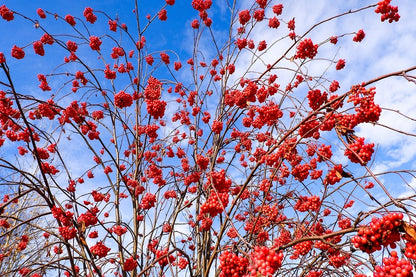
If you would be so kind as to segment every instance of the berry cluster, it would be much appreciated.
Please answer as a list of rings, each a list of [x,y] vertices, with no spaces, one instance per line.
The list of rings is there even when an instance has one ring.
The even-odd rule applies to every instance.
[[[210,184],[214,187],[217,192],[222,193],[229,192],[232,182],[230,179],[226,178],[226,173],[224,169],[220,170],[222,171],[216,172],[212,172],[210,173],[210,177],[207,183],[206,182],[206,187],[210,186],[208,185]]]
[[[51,99],[50,99],[46,102],[42,103],[38,105],[38,109],[37,110],[33,110],[29,112],[29,118],[33,120],[37,119],[41,119],[43,117],[47,117],[51,120],[54,119],[57,114],[59,114],[59,109],[55,107],[55,102]],[[45,85],[45,83],[42,84],[42,81],[43,77],[40,77],[41,83],[41,85]],[[0,97],[2,96],[0,91]],[[1,104],[4,105],[4,103]],[[46,81],[46,76],[45,79]]]
[[[279,118],[283,117],[283,113],[279,108],[277,104],[273,102],[271,102],[266,105],[257,107],[255,111],[259,114],[258,115],[252,122],[252,126],[256,128],[262,128],[264,125],[271,126],[277,123]]]
[[[342,229],[347,229],[351,227],[351,220],[348,218],[342,218],[344,219],[340,219],[338,222],[338,226]]]
[[[277,248],[284,245],[288,243],[292,240],[291,235],[291,234],[288,230],[284,229],[283,228],[280,232],[279,237],[275,238],[273,242],[273,247]]]
[[[19,271],[18,271],[21,276],[28,276],[29,272],[30,274],[31,269],[26,267],[19,269]]]
[[[252,81],[248,81],[244,83],[244,90],[227,91],[226,94],[225,98],[229,106],[233,106],[235,105],[242,109],[247,107],[249,104],[249,102],[255,102],[256,100],[256,94],[258,90],[258,86],[253,82]]]
[[[138,264],[136,260],[132,257],[129,257],[131,258],[127,258],[124,262],[123,269],[125,271],[130,271],[134,270],[137,266]]]
[[[318,211],[321,205],[321,201],[319,196],[314,195],[312,196],[300,196],[297,203],[295,204],[294,209],[300,211],[300,212],[311,211]]]
[[[305,275],[305,277],[320,277],[324,274],[323,273],[322,271],[309,271],[308,274]]]
[[[167,248],[160,250],[156,250],[156,257],[159,261],[158,262],[161,267],[165,267],[166,265],[171,264],[175,262],[175,257],[172,255],[168,255],[168,249]]]
[[[349,263],[350,259],[350,255],[348,254],[343,253],[340,251],[335,251],[335,253],[330,254],[329,257],[329,264],[336,268],[339,268]]]
[[[241,25],[245,25],[251,18],[250,13],[248,10],[244,10],[239,12],[239,21]]]
[[[120,225],[116,225],[114,226],[109,230],[112,232],[119,236],[120,236],[126,233],[127,232],[127,228]]]
[[[353,41],[356,42],[360,42],[364,39],[365,35],[364,31],[361,29],[360,29],[353,38]]]
[[[152,139],[154,139],[158,137],[157,131],[160,127],[157,125],[147,125],[145,129],[145,131],[146,135],[147,135]]]
[[[196,160],[198,167],[202,170],[203,170],[207,169],[210,161],[210,158],[209,157],[205,157],[202,155],[197,155],[197,162]]]
[[[212,218],[206,217],[208,218],[203,218],[201,221],[200,226],[200,230],[203,231],[208,231],[211,227],[213,222]]]
[[[106,69],[104,71],[104,77],[107,79],[112,80],[116,79],[116,71],[111,70],[109,66],[110,65],[106,65]]]
[[[187,259],[182,257],[180,257],[177,263],[177,264],[179,268],[179,269],[183,270],[184,269],[188,266],[189,263]]]
[[[133,102],[133,99],[131,95],[122,91],[121,91],[115,95],[114,98],[114,103],[117,107],[122,109],[123,108],[131,106]]]
[[[97,242],[96,245],[90,247],[90,249],[92,253],[100,258],[107,256],[108,252],[112,249],[107,247],[103,244],[103,242],[99,241],[101,242]]]
[[[416,260],[416,242],[414,241],[408,241],[406,244],[405,249],[405,253],[404,253],[407,258],[411,259]]]
[[[264,204],[261,208],[261,212],[264,217],[265,221],[263,223],[268,226],[272,223],[278,223],[285,219],[281,212],[279,212],[279,207],[276,202],[275,204],[271,205],[273,206]],[[261,221],[262,221],[262,217],[259,217],[258,220]]]
[[[323,251],[328,251],[328,254],[335,255],[337,255],[339,251],[331,246],[330,244],[326,243],[327,242],[331,243],[333,245],[339,243],[341,240],[341,236],[336,236],[323,240],[316,240],[314,243],[313,247],[319,249]],[[321,234],[331,234],[333,230],[327,229]]]
[[[321,123],[317,120],[316,121],[316,116],[312,116],[311,119],[303,123],[299,128],[298,132],[299,136],[303,137],[304,138],[312,137],[316,139],[320,138],[319,127]]]
[[[280,23],[277,17],[272,17],[274,18],[270,18],[269,21],[268,27],[269,26],[271,28],[275,28],[275,29],[279,27],[280,25]]]
[[[68,240],[72,239],[76,236],[77,232],[75,228],[73,228],[66,226],[61,226],[63,227],[58,227],[59,232],[61,236],[62,236],[64,240]]]
[[[100,47],[102,43],[102,41],[96,36],[90,36],[90,40],[89,45],[93,51],[94,50],[100,51]]]
[[[413,268],[412,264],[407,260],[403,259],[398,259],[396,251],[392,251],[390,257],[387,257],[383,258],[383,266],[376,266],[375,268],[374,277],[380,277],[384,276],[389,277],[397,276],[408,277],[413,276],[412,270]]]
[[[314,45],[311,39],[303,39],[305,40],[301,41],[297,47],[297,52],[295,56],[295,58],[298,58],[303,59],[308,58],[312,59],[316,56],[317,52],[318,46],[317,44]]]
[[[336,65],[336,70],[340,70],[344,68],[345,66],[345,59],[342,59],[338,60],[338,61]]]
[[[355,247],[360,249],[365,252],[370,253],[381,250],[382,246],[389,246],[393,248],[397,245],[394,243],[400,240],[399,226],[402,224],[403,214],[394,212],[395,213],[390,213],[382,217],[381,219],[377,218],[373,218],[369,226],[364,226],[359,229],[358,234],[351,239],[351,241]]]
[[[5,20],[10,21],[14,19],[14,13],[4,5],[0,6],[0,16]]]
[[[150,193],[147,193],[143,196],[140,207],[145,210],[149,210],[151,208],[155,206],[156,200],[156,196],[154,194]]]
[[[239,256],[230,251],[226,250],[219,257],[220,263],[219,267],[221,271],[220,275],[218,276],[223,277],[237,277],[242,276],[247,273],[247,268],[249,263],[247,258],[242,256]]]
[[[376,92],[374,87],[367,89],[360,85],[353,87],[349,96],[348,102],[353,102],[355,109],[356,113],[355,118],[357,123],[376,122],[378,121],[382,110],[379,105],[375,104],[374,99]]]
[[[326,92],[322,93],[321,92],[319,89],[314,89],[316,90],[311,90],[309,91],[307,96],[309,101],[309,105],[313,110],[317,110],[321,105],[327,102],[327,94]]]
[[[220,134],[223,128],[223,122],[215,120],[214,120],[211,128],[213,133],[218,134]]]
[[[300,242],[294,245],[293,248],[294,249],[293,254],[289,258],[294,260],[299,258],[299,256],[303,256],[309,253],[311,250],[314,244],[312,240],[308,240],[310,241],[306,241]]]
[[[113,47],[112,49],[111,58],[116,59],[125,55],[124,49],[120,47]]]
[[[249,276],[259,276],[258,273],[262,276],[268,277],[273,275],[281,266],[284,256],[282,252],[277,252],[274,250],[270,249],[266,246],[256,246],[253,251],[250,255],[250,264],[248,268]]]
[[[20,114],[19,111],[13,108],[13,103],[12,99],[6,96],[6,92],[0,90],[0,104],[1,110],[0,119],[0,123],[3,129],[5,132],[8,128],[9,130],[8,131],[13,128],[12,120],[9,119],[16,119],[20,118]],[[6,131],[6,136],[11,140],[13,141],[14,137],[18,139],[17,135],[12,136],[8,136]],[[3,143],[0,143],[0,147],[1,145]],[[13,134],[15,134],[14,131]]]
[[[0,227],[5,227],[3,228],[8,229],[10,226],[9,222],[5,219],[1,219],[0,222]]]
[[[24,248],[25,250],[29,241],[29,239],[27,235],[22,235],[21,238],[21,240],[17,246],[17,249],[20,251],[24,250]]]
[[[333,185],[338,182],[342,179],[342,175],[343,171],[342,165],[338,164],[340,165],[336,165],[330,170],[329,170],[324,180],[324,184],[327,185],[327,184],[332,185]]]
[[[83,14],[86,19],[86,21],[90,22],[92,25],[97,19],[96,15],[93,14],[93,9],[89,7],[86,7],[83,13]]]
[[[73,213],[72,213],[69,211],[64,212],[62,208],[54,206],[51,209],[52,214],[54,218],[58,220],[62,225],[67,226],[72,226]]]
[[[170,63],[170,59],[169,55],[163,52],[161,53],[160,54],[161,59],[165,64],[169,64]]]
[[[147,105],[147,112],[152,116],[156,119],[162,118],[164,116],[167,103],[165,101],[161,100],[148,100],[146,101]]]
[[[79,224],[80,223],[85,224],[85,227],[93,226],[93,225],[97,224],[98,220],[95,213],[91,212],[92,211],[88,211],[85,213],[80,214],[80,215],[77,220]]]
[[[399,20],[400,16],[398,13],[398,7],[396,6],[391,6],[390,4],[391,0],[383,0],[377,3],[379,4],[375,10],[376,13],[380,13],[381,15],[381,20],[382,22],[386,20],[388,20],[389,23],[392,23],[394,21],[398,22],[397,21]]]
[[[167,103],[165,101],[161,100],[160,101],[162,87],[162,83],[157,79],[151,76],[148,80],[148,84],[145,89],[144,92],[144,96],[146,101],[148,113],[156,119],[158,119],[164,116],[165,111]]]
[[[40,88],[44,91],[50,91],[51,89],[52,88],[48,85],[45,75],[41,74],[39,74],[37,75],[38,79],[41,83],[39,86],[39,88]],[[35,47],[35,44],[34,45]]]
[[[335,80],[330,84],[329,89],[330,92],[334,92],[338,90],[340,87],[340,85],[338,81]]]
[[[353,142],[349,144],[349,148],[345,150],[344,155],[348,157],[350,161],[354,163],[358,163],[362,165],[364,165],[369,161],[371,160],[372,155],[374,151],[374,143],[364,144],[364,138],[360,137],[361,138],[358,138]]]
[[[227,193],[221,193],[211,192],[208,198],[205,203],[202,204],[200,208],[200,214],[197,218],[202,219],[202,214],[209,214],[211,218],[212,218],[221,213],[228,204],[229,200],[229,194]]]
[[[11,55],[13,55],[11,56],[17,59],[23,59],[25,55],[25,53],[23,49],[14,45],[12,49]]]
[[[33,46],[35,53],[41,56],[44,56],[45,53],[42,42],[41,41],[37,41],[33,43]]]
[[[61,116],[59,119],[60,124],[71,123],[71,118],[76,124],[81,124],[85,122],[85,118],[88,114],[87,107],[87,103],[83,102],[79,104],[81,104],[80,106],[77,101],[76,100],[71,102],[69,106],[64,110],[62,111]]]

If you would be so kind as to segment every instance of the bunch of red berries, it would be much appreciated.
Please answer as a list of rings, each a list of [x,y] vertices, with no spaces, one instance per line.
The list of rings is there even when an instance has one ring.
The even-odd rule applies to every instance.
[[[397,276],[408,277],[413,276],[413,275],[412,271],[413,267],[409,261],[405,259],[398,259],[396,251],[392,251],[390,257],[387,257],[383,258],[383,266],[376,266],[375,268],[374,277],[380,277],[384,276],[389,277]]]
[[[318,211],[321,205],[321,201],[319,196],[314,195],[312,196],[299,196],[298,202],[295,204],[294,209],[295,209],[301,212],[310,211]]]
[[[314,244],[312,240],[308,240],[306,241],[300,242],[294,245],[293,247],[294,251],[292,255],[291,254],[290,259],[294,260],[299,258],[299,256],[303,256],[307,254],[312,250],[313,244]]]
[[[150,193],[146,193],[142,199],[140,207],[145,210],[147,210],[155,206],[156,200],[156,196],[154,194]]]
[[[374,143],[364,144],[364,138],[361,137],[356,139],[357,140],[349,144],[349,148],[345,150],[344,155],[348,157],[352,163],[359,163],[364,165],[369,161],[371,160],[372,155],[374,151]]]
[[[416,242],[410,241],[409,240],[406,244],[405,248],[405,252],[404,254],[407,258],[411,259],[416,260]]]
[[[368,253],[371,253],[378,250],[381,250],[382,246],[389,246],[393,248],[397,245],[394,243],[400,240],[399,226],[402,224],[403,214],[394,212],[395,213],[390,213],[382,217],[381,219],[377,218],[373,218],[369,226],[364,226],[359,229],[358,234],[351,239],[351,241],[355,247],[360,249]]]
[[[311,90],[309,91],[307,96],[309,101],[309,105],[313,110],[317,110],[321,105],[327,102],[327,96],[328,96],[326,92],[320,93],[322,92],[318,89],[314,90]]]
[[[180,257],[178,262],[177,263],[178,267],[182,270],[186,268],[187,267],[189,263],[187,259],[182,257]]]
[[[138,264],[136,260],[132,257],[129,257],[131,258],[127,258],[124,262],[123,269],[125,271],[130,271],[134,270],[137,266]]]
[[[102,258],[106,256],[111,249],[105,246],[102,241],[98,242],[97,241],[96,245],[90,247],[90,250],[92,253],[100,258]]]
[[[262,276],[272,276],[281,266],[284,256],[282,252],[277,252],[274,250],[270,249],[266,246],[256,246],[250,256],[251,263],[248,268],[249,276],[259,276],[258,273]]]
[[[329,264],[336,268],[339,268],[349,263],[350,259],[350,255],[343,253],[340,251],[336,251],[336,252],[329,255]]]
[[[337,164],[339,165],[335,165],[331,170],[329,170],[324,180],[324,184],[327,185],[333,185],[341,180],[342,178],[343,169],[341,164]]]
[[[308,277],[321,277],[323,275],[323,271],[309,271],[307,275],[305,276]]]
[[[208,214],[212,217],[214,217],[224,211],[224,209],[228,204],[229,198],[228,200],[229,194],[227,193],[219,193],[211,192],[208,198],[205,203],[202,204],[200,208],[200,215],[198,219],[202,219],[202,215],[207,214]]]
[[[318,46],[317,44],[314,45],[311,39],[303,39],[305,40],[301,41],[297,47],[297,52],[295,56],[295,58],[298,58],[303,59],[308,58],[312,59],[316,56],[317,52]]]
[[[381,15],[381,21],[389,20],[387,21],[390,23],[394,22],[392,21],[396,21],[396,22],[400,19],[400,15],[398,13],[398,8],[399,7],[390,5],[391,0],[382,0],[384,1],[379,1],[378,4],[377,8],[375,10],[376,13],[380,13]]]
[[[156,250],[156,259],[157,259],[159,264],[161,267],[165,267],[166,265],[174,263],[176,259],[175,258],[173,255],[168,255],[168,248],[164,248],[166,249],[162,249]]]
[[[248,260],[246,257],[240,256],[227,250],[221,254],[219,258],[220,262],[219,269],[220,267],[221,272],[219,276],[222,277],[235,277],[242,276],[246,273],[248,264]]]

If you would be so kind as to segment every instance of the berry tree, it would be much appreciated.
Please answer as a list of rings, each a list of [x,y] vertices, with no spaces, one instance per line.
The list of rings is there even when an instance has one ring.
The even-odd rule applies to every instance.
[[[377,84],[391,80],[414,84],[416,65],[369,78],[349,81],[348,58],[337,55],[339,45],[364,45],[366,28],[329,33],[325,25],[337,21],[348,22],[350,16],[378,17],[371,24],[400,24],[398,8],[389,0],[357,7],[347,7],[308,26],[301,26],[294,15],[286,12],[286,4],[268,0],[228,1],[194,0],[190,1],[160,0],[152,4],[136,0],[129,3],[133,20],[129,21],[108,11],[88,7],[76,14],[58,13],[45,7],[38,8],[33,16],[6,5],[0,6],[1,28],[26,31],[13,37],[9,49],[0,49],[0,161],[3,202],[0,208],[0,260],[9,266],[0,268],[2,276],[331,276],[411,276],[416,258],[416,231],[413,205],[416,195],[410,183],[415,173],[407,168],[380,170],[375,166],[383,150],[361,133],[375,125],[407,138],[415,135],[379,121],[383,113],[391,113],[403,120],[415,121],[412,115],[377,104]],[[182,20],[187,27],[182,35],[168,31],[171,20]],[[192,43],[162,43],[169,34],[174,39],[190,36]],[[16,246],[9,242],[17,237]]]
[[[41,201],[35,198],[36,196],[27,193],[23,193],[17,189],[17,193],[11,199],[8,194],[4,195],[2,206],[7,206],[7,210],[1,210],[2,214],[7,214],[0,219],[1,233],[0,243],[1,247],[0,260],[0,272],[10,272],[16,269],[15,267],[30,260],[42,259],[47,256],[51,250],[45,239],[49,234],[45,233],[46,237],[42,236],[42,231],[36,226],[43,224],[42,214]],[[38,245],[43,245],[42,249]],[[29,244],[29,235],[31,239]]]

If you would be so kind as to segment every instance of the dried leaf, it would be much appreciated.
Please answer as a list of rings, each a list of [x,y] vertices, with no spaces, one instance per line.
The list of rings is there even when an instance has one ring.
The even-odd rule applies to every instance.
[[[354,130],[338,124],[335,125],[335,130],[339,136],[344,136],[347,142],[350,143],[354,142],[357,138],[357,137]]]
[[[416,242],[416,232],[415,228],[406,222],[403,222],[402,226],[407,236],[406,235],[406,239],[410,240],[414,242]]]
[[[84,233],[86,229],[86,226],[85,221],[82,221],[81,224],[81,228],[80,228],[82,233]]]
[[[84,238],[81,236],[80,237],[80,241],[83,246],[88,247],[88,245]]]
[[[342,178],[343,177],[341,173],[342,172],[336,171],[335,173],[338,178]]]

